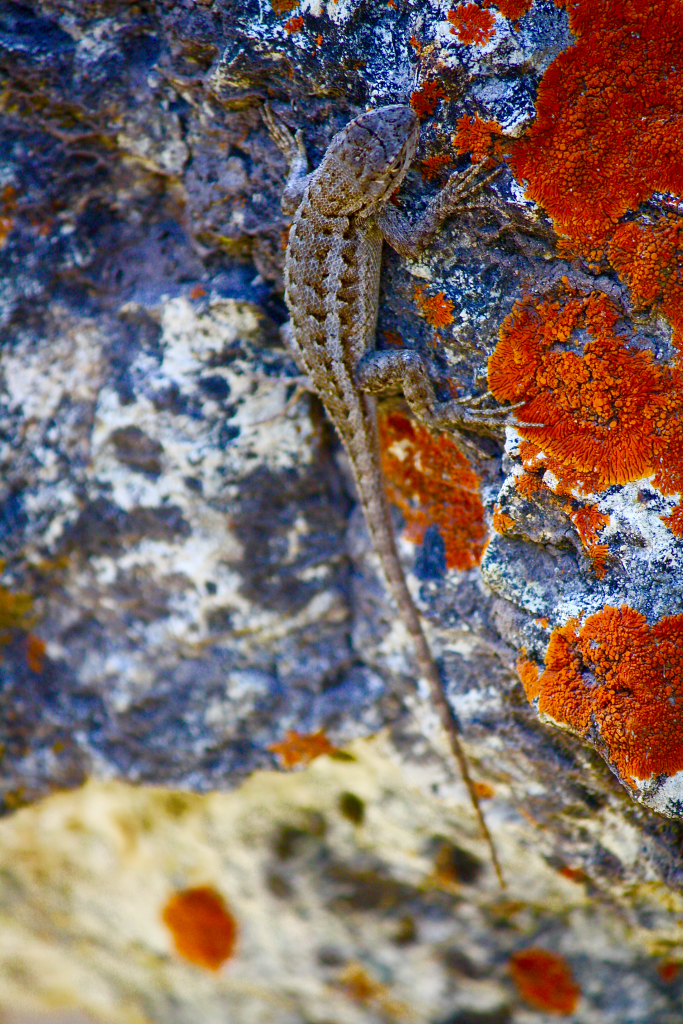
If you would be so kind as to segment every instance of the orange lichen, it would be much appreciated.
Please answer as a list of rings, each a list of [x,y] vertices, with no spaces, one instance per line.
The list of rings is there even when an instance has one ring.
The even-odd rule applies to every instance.
[[[446,94],[437,82],[431,81],[425,83],[420,89],[413,92],[410,97],[410,103],[418,118],[430,117],[434,112],[439,101],[446,98]]]
[[[565,865],[559,869],[559,874],[571,881],[578,883],[586,882],[588,877],[583,869],[576,869]]]
[[[286,22],[285,21],[284,27],[285,31],[290,34],[296,34],[301,30],[304,24],[304,20],[302,16],[298,15],[293,17]]]
[[[680,344],[683,327],[683,289],[678,268],[681,251],[678,215],[654,223],[642,212],[631,223],[620,223],[625,215],[635,213],[656,193],[680,195],[683,189],[683,33],[683,6],[663,0],[624,4],[624,0],[575,0],[567,6],[569,26],[577,41],[557,57],[544,74],[537,94],[537,115],[529,130],[514,145],[511,166],[516,177],[527,182],[527,195],[541,204],[552,217],[557,230],[595,270],[604,255],[632,287],[637,303],[653,302],[671,320]]]
[[[683,505],[680,504],[675,506],[670,515],[659,517],[677,538],[683,538]]]
[[[436,177],[444,166],[451,162],[451,156],[448,154],[437,154],[421,161],[421,171],[423,180],[430,180]]]
[[[518,20],[529,11],[533,3],[533,0],[495,0],[495,5],[503,16],[510,20],[514,21]]]
[[[298,6],[300,0],[270,0],[271,6],[274,12],[278,15],[288,14]]]
[[[670,213],[653,223],[629,222],[618,226],[608,247],[608,260],[629,287],[635,304],[639,307],[653,306],[667,318],[673,327],[673,342],[683,354],[683,217]]]
[[[525,472],[515,478],[515,485],[518,492],[527,499],[531,499],[534,494],[542,488],[542,481],[536,476],[529,473]]]
[[[438,328],[444,327],[453,322],[452,312],[454,305],[450,300],[446,298],[444,292],[440,291],[434,296],[426,295],[423,288],[415,285],[414,299],[421,313],[431,326]]]
[[[43,670],[43,661],[46,651],[46,643],[33,633],[28,633],[26,640],[26,653],[27,663],[31,671],[37,674],[41,674]]]
[[[487,10],[483,10],[473,3],[461,4],[447,13],[447,18],[453,27],[449,30],[457,36],[460,42],[466,45],[473,45],[483,46],[491,39],[494,33],[495,17]]]
[[[1,248],[13,228],[14,220],[11,215],[16,208],[16,188],[9,184],[4,187],[0,193],[0,246]]]
[[[493,513],[492,520],[493,529],[498,533],[505,535],[514,525],[514,519],[510,516],[503,512],[496,506]]]
[[[525,470],[529,473],[550,470],[557,479],[557,493],[578,487],[588,494],[654,474],[654,483],[664,494],[683,491],[683,422],[679,416],[683,395],[683,377],[680,370],[656,362],[649,350],[637,348],[614,330],[621,312],[609,297],[596,291],[587,295],[566,288],[548,296],[519,301],[501,327],[499,343],[489,361],[489,387],[499,401],[525,402],[516,414],[520,422],[539,423],[544,426],[517,428],[526,440],[519,448]]]
[[[169,899],[162,913],[163,920],[171,932],[176,950],[180,956],[194,964],[216,972],[233,953],[237,935],[237,924],[220,895],[210,886],[202,886],[177,892]]]
[[[493,787],[486,783],[480,782],[474,782],[474,787],[476,795],[480,800],[485,799],[492,799],[495,795],[495,791]]]
[[[606,559],[609,552],[607,544],[599,544],[597,532],[609,524],[609,516],[600,512],[595,505],[576,505],[569,502],[564,508],[576,528],[584,549],[592,560],[594,570],[598,578],[603,578],[606,571]]]
[[[303,734],[293,730],[288,730],[284,741],[272,745],[267,748],[277,754],[285,768],[289,768],[299,763],[307,764],[319,756],[335,753],[337,749],[330,743],[323,730],[310,734]]]
[[[680,961],[672,960],[664,960],[658,964],[657,971],[660,978],[665,984],[669,984],[677,979],[683,965]]]
[[[487,535],[477,477],[455,444],[443,435],[435,437],[424,427],[399,412],[380,414],[379,426],[383,468],[387,482],[387,493],[390,501],[400,509],[406,521],[406,537],[415,543],[421,543],[429,526],[436,525],[444,544],[446,568],[463,570],[472,568],[480,563]]]
[[[626,606],[619,608],[607,606],[601,611],[588,617],[582,625],[576,619],[553,631],[545,658],[545,669],[540,675],[534,663],[522,658],[517,666],[528,700],[538,702],[538,710],[583,736],[591,735],[606,758],[629,785],[662,774],[672,775],[683,769],[683,745],[680,740],[683,721],[683,615],[665,617],[650,627],[644,615]]]
[[[573,1013],[581,994],[580,989],[574,980],[572,972],[566,961],[558,955],[540,948],[531,947],[512,955],[509,964],[510,973],[522,998],[533,1008],[560,1015],[567,1015]]]
[[[404,348],[405,344],[404,340],[398,331],[388,330],[381,332],[386,345],[391,348]]]
[[[190,300],[195,300],[206,296],[207,292],[203,286],[198,284],[194,286],[190,289],[189,296]]]
[[[418,55],[422,52],[422,44],[420,40],[414,35],[409,38],[409,43]]]
[[[457,130],[452,142],[460,156],[469,152],[473,162],[477,163],[492,155],[497,155],[496,150],[497,145],[504,135],[499,123],[494,120],[485,121],[477,116],[471,118],[464,114],[457,122]]]

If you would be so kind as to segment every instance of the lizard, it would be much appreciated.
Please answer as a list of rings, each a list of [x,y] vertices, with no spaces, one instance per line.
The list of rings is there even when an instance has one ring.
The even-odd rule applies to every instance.
[[[501,886],[505,884],[496,848],[482,811],[461,739],[458,720],[447,698],[444,685],[406,581],[398,553],[382,471],[375,394],[401,391],[416,417],[434,432],[446,431],[463,441],[462,430],[487,435],[509,422],[509,409],[481,409],[481,398],[458,398],[439,402],[422,355],[410,349],[375,351],[375,334],[379,300],[381,250],[385,241],[402,256],[415,256],[430,242],[443,222],[494,175],[481,179],[482,163],[463,174],[455,172],[414,224],[389,200],[400,186],[415,156],[419,139],[419,122],[410,105],[395,104],[368,111],[353,119],[332,139],[317,169],[310,173],[302,130],[293,134],[265,103],[262,117],[271,136],[289,163],[289,173],[280,204],[284,214],[293,216],[285,258],[285,299],[291,318],[284,334],[289,349],[323,404],[347,452],[370,537],[401,618],[411,639],[416,661],[460,769]]]

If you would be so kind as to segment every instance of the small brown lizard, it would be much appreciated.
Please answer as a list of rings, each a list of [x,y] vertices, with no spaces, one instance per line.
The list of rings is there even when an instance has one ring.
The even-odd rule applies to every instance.
[[[479,408],[480,398],[438,401],[421,355],[413,350],[374,351],[379,298],[381,249],[384,240],[403,256],[414,256],[427,245],[443,221],[463,205],[463,200],[486,184],[479,164],[466,174],[454,174],[414,225],[389,201],[410,167],[418,144],[419,124],[410,106],[393,104],[362,114],[346,125],[332,140],[318,168],[310,174],[301,130],[294,137],[266,105],[263,115],[270,134],[289,162],[290,170],[281,203],[284,214],[293,215],[285,261],[285,296],[291,319],[290,348],[333,421],[348,454],[369,532],[401,617],[411,637],[419,670],[425,680],[467,787],[500,882],[504,882],[494,843],[484,818],[459,735],[459,728],[405,579],[396,546],[381,465],[374,392],[401,391],[418,419],[435,431],[489,433],[510,420],[509,409],[485,410]]]

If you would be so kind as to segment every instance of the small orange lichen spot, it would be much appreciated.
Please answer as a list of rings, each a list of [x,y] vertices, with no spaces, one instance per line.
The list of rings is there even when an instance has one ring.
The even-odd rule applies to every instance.
[[[393,9],[397,9],[397,5],[396,0],[386,0],[387,4],[387,6],[393,8]]]
[[[535,1009],[567,1016],[574,1011],[581,994],[568,964],[562,957],[543,949],[532,947],[512,955],[509,964],[510,972],[522,999]]]
[[[439,100],[447,98],[446,94],[437,82],[431,81],[425,83],[422,88],[413,92],[410,97],[410,103],[416,115],[420,118],[429,117],[434,113]]]
[[[496,5],[502,15],[508,19],[513,21],[517,21],[529,11],[533,3],[533,0],[495,0]]]
[[[587,874],[581,869],[575,869],[568,866],[564,866],[559,869],[559,874],[571,881],[575,882],[578,884],[587,881]]]
[[[207,293],[205,288],[201,285],[197,284],[190,289],[189,296],[190,300],[195,300],[205,296]]]
[[[299,0],[270,0],[271,6],[273,10],[276,14],[281,16],[289,13],[297,7],[298,8]]]
[[[315,37],[315,42],[317,47],[321,47],[323,42],[323,38],[322,34],[320,34]]]
[[[664,617],[651,627],[643,615],[625,605],[620,608],[606,606],[602,611],[587,617],[582,626],[576,619],[553,631],[545,657],[545,668],[540,676],[534,663],[522,661],[518,668],[529,701],[538,700],[537,710],[582,736],[590,736],[624,781],[635,787],[636,780],[647,781],[660,774],[673,775],[683,769],[683,745],[680,741],[683,724],[683,615]]]
[[[537,624],[543,628],[548,628],[549,622],[548,618],[544,616],[535,620],[536,624]]]
[[[444,544],[446,568],[462,570],[473,568],[481,562],[487,534],[479,488],[479,480],[455,444],[444,435],[435,437],[424,427],[398,412],[380,413],[379,426],[383,470],[387,481],[387,492],[390,502],[400,509],[406,520],[405,536],[415,543],[421,543],[429,526],[436,526]]]
[[[661,519],[676,537],[683,538],[683,505],[679,504],[672,511],[669,515],[660,517]]]
[[[496,144],[503,136],[503,131],[498,122],[494,120],[484,121],[477,116],[471,118],[464,114],[457,122],[457,130],[452,142],[460,156],[469,152],[474,163],[480,162],[488,156],[495,154]]]
[[[268,749],[278,755],[284,767],[289,768],[299,763],[307,764],[319,756],[335,753],[337,749],[330,743],[325,734],[324,729],[312,734],[302,734],[290,729],[286,734],[286,739],[280,743],[271,745]]]
[[[232,955],[237,937],[237,924],[220,895],[211,887],[203,886],[177,892],[169,900],[163,910],[162,919],[171,932],[176,950],[180,956],[194,964],[215,972]]]
[[[416,52],[418,54],[420,54],[422,50],[422,44],[415,35],[414,35],[409,38],[409,43]]]
[[[46,650],[46,643],[33,633],[28,633],[26,640],[26,651],[27,663],[31,671],[37,674],[41,674],[43,670],[43,660]]]
[[[474,782],[474,787],[476,795],[479,799],[492,799],[495,795],[495,791],[493,787],[486,783],[480,782]]]
[[[457,35],[460,42],[466,45],[474,45],[483,46],[491,39],[494,33],[495,17],[487,10],[483,10],[474,3],[461,4],[447,13],[447,19],[452,24],[451,32]]]
[[[421,171],[423,180],[430,180],[438,175],[440,170],[446,165],[451,162],[451,156],[447,154],[439,154],[427,158],[421,161]]]
[[[545,297],[530,297],[517,303],[502,325],[498,344],[489,361],[489,387],[499,401],[524,401],[524,407],[516,413],[520,421],[542,423],[543,427],[519,427],[520,434],[528,440],[519,445],[525,471],[550,470],[558,482],[555,493],[567,493],[575,486],[585,493],[602,491],[614,484],[623,484],[654,473],[654,483],[664,494],[683,491],[683,422],[678,414],[683,398],[683,374],[680,369],[656,362],[650,350],[641,349],[614,329],[622,313],[609,296],[598,292],[583,294],[565,287]]]
[[[600,512],[595,505],[584,505],[575,507],[571,502],[564,507],[566,511],[576,528],[583,547],[591,559],[595,573],[599,578],[603,578],[606,572],[606,560],[609,554],[608,545],[598,543],[597,533],[609,523],[609,516]]]
[[[680,961],[672,960],[664,960],[659,963],[657,967],[657,971],[660,978],[665,984],[669,984],[677,979],[680,973],[682,965]]]
[[[302,16],[298,15],[293,17],[286,22],[285,21],[284,27],[285,31],[290,34],[296,34],[303,28],[304,20]]]
[[[439,292],[434,296],[426,296],[424,290],[420,285],[415,286],[414,299],[421,313],[431,326],[438,328],[442,328],[453,322],[452,312],[454,305],[450,300],[446,298],[444,292]]]
[[[391,348],[404,348],[405,344],[404,340],[398,332],[391,330],[386,330],[381,333],[387,346]]]
[[[492,521],[493,529],[498,533],[505,535],[515,524],[514,519],[496,507],[493,512]]]

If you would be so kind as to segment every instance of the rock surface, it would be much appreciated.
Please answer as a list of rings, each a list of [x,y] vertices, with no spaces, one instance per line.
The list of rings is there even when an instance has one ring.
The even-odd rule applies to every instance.
[[[0,1004],[71,1005],[121,1021],[219,1021],[256,1022],[415,1020],[454,1024],[541,1021],[555,1011],[578,1023],[680,1020],[682,782],[681,705],[683,694],[681,331],[678,152],[682,141],[681,14],[658,0],[649,14],[609,0],[499,0],[499,4],[266,0],[127,3],[0,3],[0,322],[0,548],[1,708],[3,847]],[[378,344],[411,346],[426,354],[445,393],[492,393],[528,424],[466,452],[426,434],[394,399],[381,407],[387,478],[409,582],[428,624],[510,884],[509,899],[498,894],[459,779],[444,748],[370,548],[342,453],[322,410],[281,345],[284,218],[278,207],[286,168],[259,115],[266,98],[292,128],[302,126],[314,164],[336,130],[367,106],[410,101],[422,120],[421,150],[398,200],[417,211],[453,172],[483,158],[503,170],[416,262],[385,251]],[[221,894],[239,925],[237,951],[218,972],[182,961],[162,916],[167,899],[194,886]],[[532,946],[558,954],[573,970],[562,1008],[524,988],[514,956]],[[352,744],[354,762],[323,756],[300,774],[276,775],[288,731],[315,737],[330,750]]]

